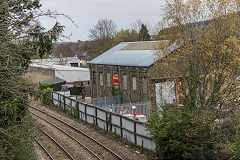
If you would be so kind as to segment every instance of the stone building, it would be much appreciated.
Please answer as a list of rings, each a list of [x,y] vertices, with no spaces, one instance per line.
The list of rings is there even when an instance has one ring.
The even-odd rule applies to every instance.
[[[157,41],[146,41],[144,42],[123,42],[116,46],[89,62],[90,70],[91,94],[92,98],[117,96],[115,95],[120,94],[122,97],[122,103],[135,102],[143,102],[150,101],[151,97],[149,93],[151,84],[151,68],[155,62],[156,58],[154,51],[154,47],[157,45]]]

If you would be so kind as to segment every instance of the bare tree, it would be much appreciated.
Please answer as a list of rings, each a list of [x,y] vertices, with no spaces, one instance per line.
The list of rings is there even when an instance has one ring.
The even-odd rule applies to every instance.
[[[100,19],[97,23],[93,28],[89,30],[89,39],[92,40],[106,39],[110,39],[114,38],[114,37],[116,34],[116,28],[117,28],[115,24],[112,20],[104,19]]]
[[[138,32],[139,34],[139,32],[141,28],[141,27],[144,23],[141,19],[137,19],[136,22],[134,22],[131,26],[132,30],[134,30]]]
[[[59,57],[57,58],[66,57],[72,57],[76,54],[74,54],[74,50],[71,48],[71,44],[69,43],[62,43],[64,44],[60,44],[56,46],[53,52],[54,56]]]
[[[90,51],[89,49],[90,54],[98,55],[104,52],[112,47],[113,39],[115,37],[116,33],[116,28],[117,28],[115,23],[111,20],[105,19],[100,19],[97,23],[93,28],[89,30],[89,39],[93,42],[90,47]]]

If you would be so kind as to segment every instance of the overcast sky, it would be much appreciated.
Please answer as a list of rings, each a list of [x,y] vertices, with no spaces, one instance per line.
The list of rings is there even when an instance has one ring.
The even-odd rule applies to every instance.
[[[43,6],[42,9],[45,10],[49,9],[53,11],[57,11],[65,14],[71,17],[79,27],[77,28],[67,19],[63,17],[59,18],[60,23],[66,26],[65,30],[65,34],[68,35],[72,34],[70,40],[63,39],[66,41],[88,40],[89,29],[95,25],[99,19],[106,19],[104,18],[112,19],[119,29],[124,28],[130,28],[133,23],[138,19],[140,19],[145,23],[153,27],[161,20],[161,9],[160,9],[164,2],[164,0],[41,0]],[[48,18],[42,18],[41,21],[45,28],[50,28],[55,22],[55,20],[51,20]]]

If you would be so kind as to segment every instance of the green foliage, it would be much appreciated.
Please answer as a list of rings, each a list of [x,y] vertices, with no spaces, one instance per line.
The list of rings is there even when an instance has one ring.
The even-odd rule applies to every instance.
[[[44,15],[49,15],[38,10],[41,6],[38,0],[11,1],[7,0],[0,0],[0,159],[8,159],[10,160],[15,159],[17,160],[34,159],[34,154],[32,146],[33,141],[31,127],[32,129],[32,121],[29,117],[28,106],[28,94],[31,92],[29,88],[30,86],[24,81],[23,76],[26,72],[31,57],[35,54],[37,48],[41,53],[51,51],[51,40],[56,40],[57,36],[62,30],[61,26],[57,23],[52,30],[45,32],[36,26],[40,26],[38,22],[39,14]]]
[[[35,99],[40,99],[42,103],[42,104],[47,105],[51,105],[52,103],[52,101],[51,94],[53,90],[54,89],[50,88],[50,85],[52,84],[44,83],[40,85],[38,90],[37,90],[35,95]]]
[[[220,119],[219,111],[214,110],[217,107],[213,108],[203,105],[197,104],[197,97],[199,94],[197,88],[198,88],[199,76],[194,67],[194,63],[189,63],[189,94],[185,95],[184,99],[183,106],[169,105],[167,104],[163,106],[162,105],[163,111],[155,110],[151,116],[148,121],[147,128],[150,132],[153,140],[157,145],[156,149],[162,160],[163,159],[219,159],[225,158],[229,155],[221,152],[225,148],[219,144],[225,144],[228,142],[232,142],[233,137],[236,132],[236,117],[234,114],[224,113],[229,115],[226,119]]]
[[[19,103],[19,100],[17,99],[12,99],[14,100],[9,99],[5,101],[0,101],[0,126],[5,128],[6,127],[10,125],[10,126],[16,123],[16,122],[18,115],[19,105],[18,107]]]
[[[35,94],[35,98],[34,96],[35,100],[41,100],[41,97],[43,93],[43,91],[39,89],[37,89]]]
[[[24,160],[28,159],[29,160],[33,160],[37,159],[33,146],[33,129],[32,131],[33,125],[32,120],[28,117],[30,116],[25,116],[25,121],[20,122],[12,128],[0,133],[0,159],[11,160]],[[28,112],[27,115],[29,114]]]
[[[39,89],[42,90],[49,88],[50,88],[50,86],[51,84],[46,83],[42,83],[41,85],[40,83]]]
[[[151,116],[148,121],[147,128],[152,135],[153,141],[156,143],[157,147],[156,149],[158,154],[160,155],[162,159],[203,159],[209,157],[214,157],[213,152],[214,154],[214,149],[212,145],[211,138],[211,128],[210,123],[206,123],[206,121],[201,119],[202,118],[199,113],[195,113],[188,110],[186,110],[182,107],[178,107],[170,108],[166,105],[167,106],[163,106],[163,111],[155,111]]]
[[[44,32],[45,28],[41,27],[40,25],[36,25],[31,34],[29,34],[33,37],[35,44],[34,42],[34,47],[37,51],[41,59],[45,57],[52,52],[53,48],[53,41],[57,41],[57,40],[62,32],[63,32],[64,28],[65,27],[61,25],[57,22],[52,29],[46,32]]]
[[[14,159],[19,160],[32,159],[36,159],[34,149],[31,147],[33,146],[32,141],[33,143],[32,133],[31,128],[32,130],[32,119],[31,121],[28,117],[29,113],[27,109],[27,96],[26,99],[12,98],[8,97],[10,98],[0,98],[0,131],[1,129],[0,136],[0,159],[5,159],[10,160]]]
[[[129,42],[138,41],[138,34],[135,30],[131,30],[127,29],[126,30],[122,29],[118,32],[117,32],[116,36],[114,38],[113,42],[113,46],[114,46],[122,42]]]
[[[238,126],[236,134],[234,137],[233,143],[230,145],[230,149],[231,149],[233,153],[233,157],[232,155],[231,160],[235,160],[240,159],[240,126]]]
[[[41,100],[44,105],[51,105],[52,103],[52,101],[51,94],[53,90],[50,88],[46,88],[45,90],[44,88],[41,98]]]
[[[146,25],[144,23],[143,25],[142,23],[141,28],[139,32],[139,39],[138,37],[139,41],[150,41],[151,39],[151,37],[148,30]]]

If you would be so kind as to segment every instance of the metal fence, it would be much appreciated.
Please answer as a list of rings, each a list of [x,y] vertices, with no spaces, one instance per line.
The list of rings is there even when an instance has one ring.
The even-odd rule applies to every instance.
[[[97,106],[101,107],[114,105],[119,104],[121,104],[121,96],[115,96],[113,97],[105,97],[93,98],[91,99],[91,103]]]
[[[115,96],[113,97],[106,97],[92,98],[90,103],[94,105],[104,109],[105,110],[120,114],[124,115],[125,114],[131,114],[133,113],[132,106],[134,106],[136,107],[135,114],[141,114],[147,116],[149,116],[151,112],[151,103],[149,102],[144,102],[126,103],[121,103],[121,97],[119,96]],[[90,102],[83,101],[82,102],[88,103]]]
[[[53,102],[55,106],[72,115],[88,123],[94,124],[95,125],[109,132],[112,132],[121,137],[136,145],[146,148],[150,150],[155,150],[156,146],[156,144],[152,141],[150,133],[147,129],[146,131],[145,123],[141,122],[135,120],[119,114],[112,112],[110,112],[99,107],[93,105],[80,102],[72,97],[70,97],[60,94],[56,92],[52,92],[52,96]]]

